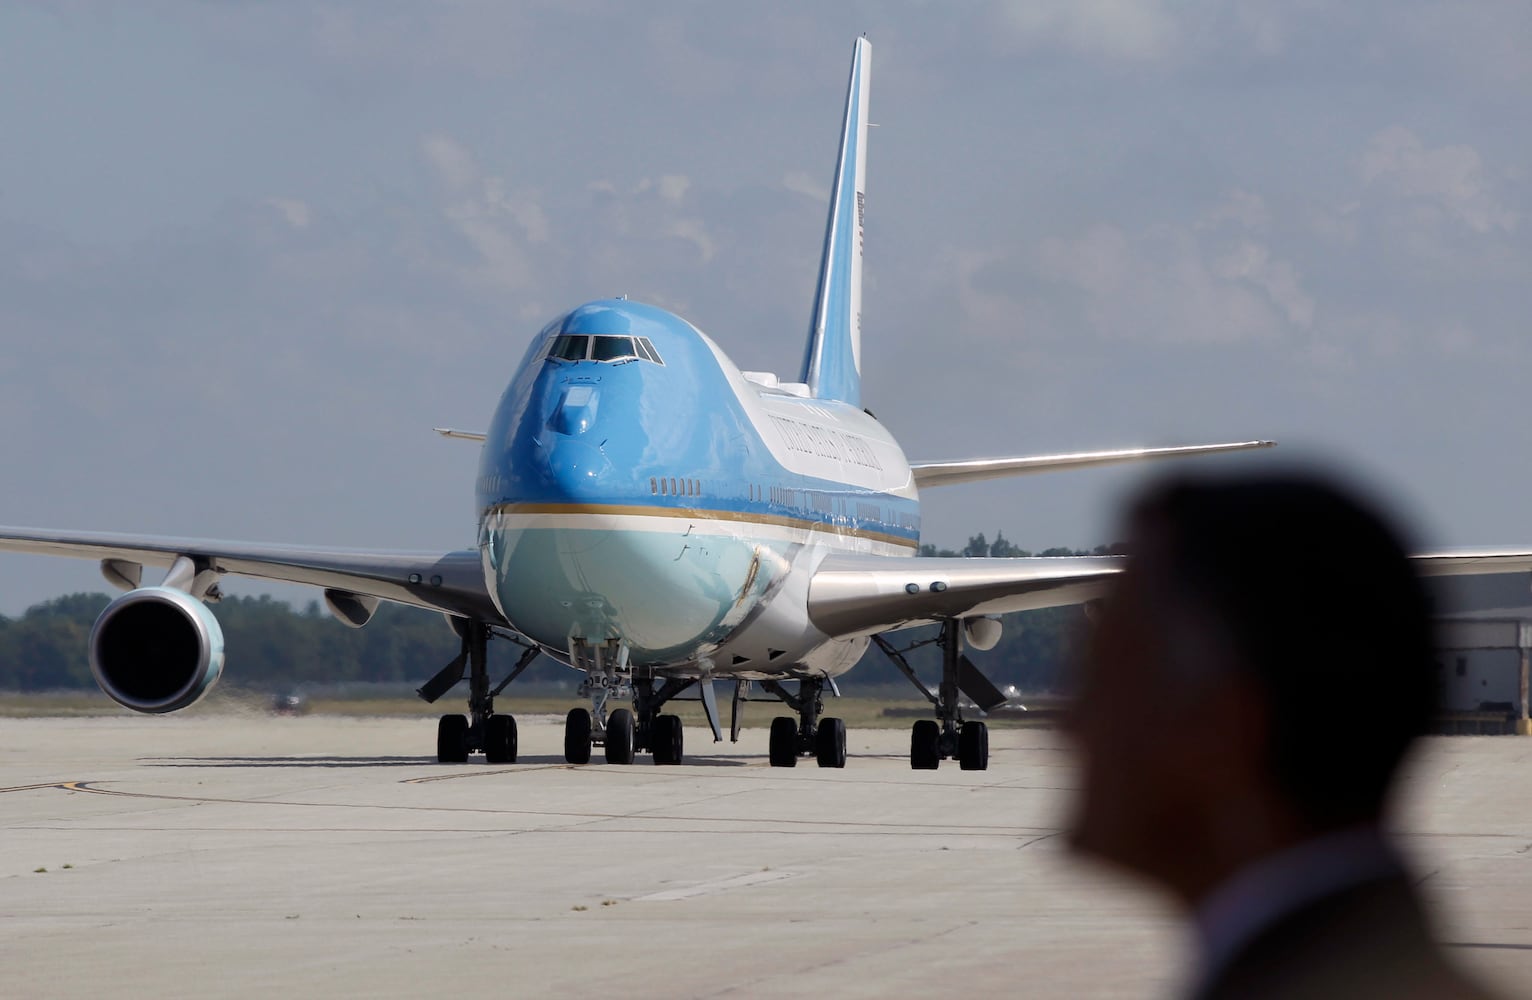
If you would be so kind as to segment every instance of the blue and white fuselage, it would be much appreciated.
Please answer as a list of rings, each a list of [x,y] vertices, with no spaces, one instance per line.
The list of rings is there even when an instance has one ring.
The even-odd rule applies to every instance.
[[[813,628],[803,613],[808,581],[828,553],[913,554],[919,543],[918,496],[906,457],[888,432],[860,406],[811,396],[806,384],[779,384],[773,376],[741,372],[705,334],[673,314],[624,299],[583,304],[539,332],[500,403],[485,440],[477,490],[484,569],[491,594],[511,626],[561,659],[574,661],[579,647],[621,645],[630,666],[678,674],[718,674],[745,678],[838,674],[855,664],[867,640],[834,640]]]
[[[911,467],[890,435],[861,407],[860,354],[865,158],[870,47],[864,37],[854,49],[815,300],[800,380],[782,385],[774,376],[742,373],[706,335],[672,313],[620,299],[587,303],[554,320],[538,334],[499,405],[485,440],[478,487],[480,546],[488,590],[506,621],[541,648],[593,674],[759,678],[833,676],[853,666],[868,640],[833,638],[815,628],[805,613],[813,570],[831,553],[911,555],[919,548],[918,500]]]

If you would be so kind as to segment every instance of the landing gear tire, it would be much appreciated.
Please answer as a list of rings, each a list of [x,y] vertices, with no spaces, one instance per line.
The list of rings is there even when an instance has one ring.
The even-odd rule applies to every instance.
[[[467,761],[469,723],[467,717],[460,715],[444,715],[439,719],[437,739],[437,758],[440,763],[462,763]]]
[[[569,711],[566,717],[564,746],[566,761],[571,764],[582,765],[589,763],[591,755],[592,718],[589,709],[577,708]]]
[[[838,718],[827,717],[822,718],[816,731],[816,754],[818,765],[822,768],[844,768],[846,760],[846,730],[844,721]]]
[[[939,767],[941,728],[935,720],[923,719],[914,723],[912,727],[910,761],[913,770],[935,770]]]
[[[778,717],[773,719],[770,729],[769,746],[769,759],[771,767],[795,767],[797,760],[797,742],[798,726],[796,720],[789,717]]]
[[[635,758],[634,717],[629,709],[618,709],[609,715],[605,736],[605,755],[608,763],[628,765],[633,763]]]
[[[513,763],[517,760],[518,744],[517,727],[513,716],[496,714],[489,717],[486,724],[485,751],[486,762],[494,764]]]
[[[654,763],[658,765],[675,765],[682,763],[683,753],[683,730],[681,719],[674,715],[660,715],[655,718],[652,733]]]
[[[987,725],[979,721],[963,722],[959,735],[959,755],[961,770],[978,771],[987,770],[989,755]]]

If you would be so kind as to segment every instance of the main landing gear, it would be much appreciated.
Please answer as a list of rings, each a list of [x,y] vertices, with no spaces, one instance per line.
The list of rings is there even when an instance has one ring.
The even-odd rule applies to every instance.
[[[898,649],[881,636],[874,636],[873,640],[895,665],[934,704],[936,719],[920,719],[912,726],[910,760],[912,770],[936,770],[943,759],[958,759],[963,770],[987,770],[989,757],[987,724],[978,720],[962,720],[959,692],[967,693],[980,708],[989,711],[1007,700],[961,651],[962,622],[951,618],[943,622],[938,636]],[[942,655],[942,676],[935,695],[921,681],[903,655],[919,647],[939,643]]]
[[[467,674],[470,684],[469,715],[443,715],[438,722],[437,759],[444,763],[465,763],[470,753],[482,752],[488,763],[515,763],[517,756],[517,730],[514,716],[494,713],[494,698],[532,663],[540,651],[535,646],[527,648],[504,680],[491,691],[487,665],[487,644],[492,632],[486,623],[466,620],[458,626],[462,647],[459,655],[416,691],[426,703],[434,703]]]
[[[822,717],[825,677],[801,678],[796,693],[789,692],[780,682],[773,680],[761,681],[761,686],[799,714],[798,720],[785,716],[772,719],[769,741],[769,760],[772,767],[795,767],[799,756],[815,756],[819,767],[844,768],[846,760],[846,728],[843,720],[832,717]],[[737,733],[737,712],[741,698],[736,695],[734,729]]]

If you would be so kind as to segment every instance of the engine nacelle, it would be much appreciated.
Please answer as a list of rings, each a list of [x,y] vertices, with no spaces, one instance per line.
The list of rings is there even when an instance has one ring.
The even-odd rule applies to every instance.
[[[95,622],[89,639],[89,659],[92,672],[100,688],[122,706],[144,713],[167,713],[190,706],[209,690],[220,676],[224,662],[223,632],[212,612],[200,601],[184,591],[165,587],[144,587],[130,591],[107,606]]]
[[[1003,632],[1003,625],[999,619],[988,617],[978,617],[963,620],[965,637],[969,646],[980,651],[992,650],[999,642]]]

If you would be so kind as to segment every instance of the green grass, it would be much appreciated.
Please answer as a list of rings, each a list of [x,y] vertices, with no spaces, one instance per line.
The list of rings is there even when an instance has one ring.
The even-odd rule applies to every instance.
[[[463,703],[455,691],[433,706],[409,696],[312,697],[305,703],[305,714],[365,718],[434,718],[445,712],[463,711]],[[0,717],[20,718],[34,717],[132,716],[99,692],[60,692],[37,694],[0,693]],[[913,694],[908,700],[893,695],[826,697],[824,714],[843,718],[850,728],[907,728],[918,715],[884,715],[885,709],[920,709],[925,703]],[[236,714],[261,716],[269,713],[270,695],[234,689],[214,692],[189,711],[198,715]],[[502,695],[497,707],[520,716],[563,716],[569,709],[588,704],[572,694],[564,696],[537,695],[522,697]],[[783,704],[762,699],[749,702],[744,708],[743,725],[753,728],[767,726],[772,717],[791,713]],[[665,710],[679,714],[687,726],[704,727],[708,724],[699,702],[672,701]],[[1056,724],[1055,712],[1048,711],[1031,718],[990,718],[991,726],[1032,728]],[[719,703],[723,726],[728,727],[730,702],[721,690]],[[1057,709],[1057,701],[1027,700],[1030,707]]]

